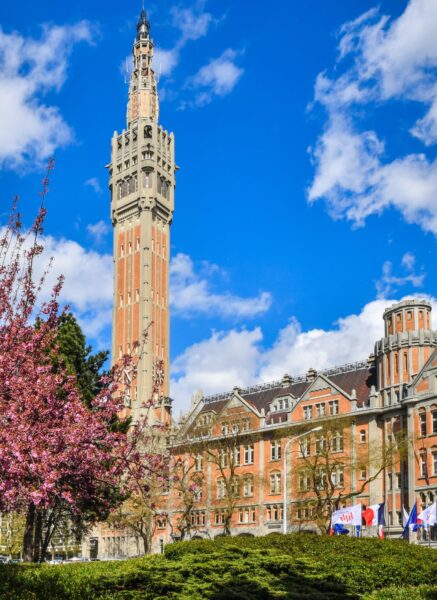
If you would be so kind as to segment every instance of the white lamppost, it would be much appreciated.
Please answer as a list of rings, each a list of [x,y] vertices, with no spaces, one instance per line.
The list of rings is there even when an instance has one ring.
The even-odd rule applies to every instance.
[[[291,443],[302,437],[304,437],[314,432],[322,430],[322,426],[318,426],[308,431],[294,437],[287,439],[284,449],[283,462],[283,475],[284,473],[283,482],[283,534],[287,534],[287,474],[287,453]]]

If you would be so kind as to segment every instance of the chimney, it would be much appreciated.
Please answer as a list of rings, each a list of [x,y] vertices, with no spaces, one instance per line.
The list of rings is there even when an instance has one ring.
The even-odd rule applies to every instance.
[[[292,384],[293,380],[292,377],[289,376],[291,375],[285,374],[282,379],[282,380],[281,384],[283,388],[287,388],[288,387]]]
[[[310,368],[307,373],[306,377],[307,381],[312,382],[317,378],[317,372],[314,368]]]

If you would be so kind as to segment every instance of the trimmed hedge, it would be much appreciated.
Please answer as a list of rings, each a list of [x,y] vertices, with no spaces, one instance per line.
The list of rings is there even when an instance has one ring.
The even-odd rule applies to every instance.
[[[223,538],[213,541],[202,540],[168,545],[163,556],[152,556],[124,561],[60,565],[0,565],[0,598],[13,600],[83,600],[102,599],[162,600],[170,598],[181,600],[271,600],[275,599],[314,600],[366,599],[371,600],[424,600],[437,599],[437,585],[436,552],[431,549],[409,545],[405,542],[373,539],[349,539],[342,536],[332,538],[298,534],[284,536],[278,535],[261,538]],[[410,586],[406,594],[403,585]]]

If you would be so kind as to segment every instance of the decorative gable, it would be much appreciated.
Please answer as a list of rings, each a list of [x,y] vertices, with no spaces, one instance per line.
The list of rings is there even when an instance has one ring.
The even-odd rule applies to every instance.
[[[419,395],[437,394],[437,349],[431,355],[423,367],[409,386],[410,394]]]

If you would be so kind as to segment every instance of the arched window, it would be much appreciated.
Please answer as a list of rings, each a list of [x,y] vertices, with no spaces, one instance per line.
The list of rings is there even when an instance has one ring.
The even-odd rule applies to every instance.
[[[197,473],[198,472],[203,470],[203,458],[202,454],[197,454],[194,461],[194,469]]]
[[[250,474],[245,476],[243,482],[243,493],[244,497],[249,497],[253,496],[254,492],[254,480],[253,475]]]
[[[420,409],[419,412],[419,422],[420,436],[423,436],[422,437],[427,435],[427,425],[426,410],[424,409]]]
[[[223,478],[221,478],[217,480],[217,498],[220,499],[225,498],[226,496],[226,489],[225,482]]]
[[[277,494],[281,493],[281,474],[279,471],[275,471],[270,474],[270,494]]]
[[[367,437],[366,430],[362,429],[364,430],[360,430],[360,443],[365,443],[367,441]]]
[[[336,431],[335,431],[332,437],[332,451],[335,452],[339,452],[343,451],[344,447],[343,432],[338,430]]]
[[[232,498],[238,498],[240,495],[240,481],[238,477],[234,475],[232,479],[230,487],[231,489]]]
[[[427,477],[427,456],[426,452],[421,452],[420,457],[420,477],[425,478]]]
[[[144,171],[144,186],[147,190],[148,189],[152,188],[152,172],[150,171]]]
[[[437,434],[437,405],[436,407],[435,405],[431,407],[432,423],[432,432],[434,435]]]

